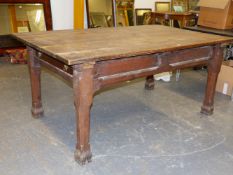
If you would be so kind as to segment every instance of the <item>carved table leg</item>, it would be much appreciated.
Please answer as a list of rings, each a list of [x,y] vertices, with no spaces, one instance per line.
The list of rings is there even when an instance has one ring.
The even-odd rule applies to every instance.
[[[28,64],[30,76],[31,84],[32,102],[32,110],[31,108],[32,115],[34,118],[38,118],[43,116],[43,109],[41,99],[41,81],[40,77],[41,73],[41,69],[39,60],[35,50],[29,47],[27,47],[28,52],[29,56],[29,60]]]
[[[79,164],[83,165],[87,162],[91,161],[92,154],[91,153],[89,141],[90,133],[90,110],[93,100],[94,89],[93,84],[93,70],[94,64],[86,64],[84,65],[78,66],[74,66],[73,75],[73,81],[74,97],[74,101],[76,112],[76,116],[77,138],[77,142],[75,154],[75,159]]]
[[[154,89],[155,81],[154,80],[154,76],[152,75],[150,76],[149,76],[146,78],[145,89],[149,90],[153,90]]]
[[[218,45],[214,47],[213,57],[212,58],[209,62],[208,67],[208,75],[206,89],[205,96],[202,108],[201,109],[201,113],[205,114],[206,115],[212,115],[214,110],[214,99],[216,87],[217,79],[221,68],[221,64],[223,60],[223,48],[220,47],[220,45]]]

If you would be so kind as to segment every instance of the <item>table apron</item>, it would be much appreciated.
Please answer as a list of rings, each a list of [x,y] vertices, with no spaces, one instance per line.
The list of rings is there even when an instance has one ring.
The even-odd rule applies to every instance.
[[[73,80],[73,69],[72,67],[67,65],[60,61],[52,58],[48,56],[45,54],[41,54],[41,55],[39,59],[39,60],[41,64],[42,65],[52,71],[56,73],[62,77],[70,82],[74,81]]]
[[[141,56],[137,56],[126,58],[117,59],[105,61],[99,61],[94,64],[93,72],[94,76],[94,87],[95,91],[96,91],[102,88],[126,81],[144,77],[163,72],[172,71],[177,69],[181,69],[195,66],[199,65],[203,65],[207,64],[212,57],[213,53],[213,46],[205,46],[189,49],[185,49],[177,51],[171,52],[166,52]],[[66,64],[56,59],[50,57],[45,54],[41,54],[39,58],[41,64],[59,75],[68,81],[73,82],[73,69],[82,65],[83,64],[72,66],[66,65]]]
[[[172,71],[177,69],[181,69],[201,65],[206,65],[211,58],[213,53],[213,46],[206,46],[204,47],[195,48],[191,49],[187,49],[173,52],[158,53],[158,54],[127,58],[123,59],[106,61],[101,62],[97,62],[95,66],[95,84],[96,90],[100,89],[104,87],[110,86],[117,83],[144,77],[151,75],[156,74],[163,72]]]

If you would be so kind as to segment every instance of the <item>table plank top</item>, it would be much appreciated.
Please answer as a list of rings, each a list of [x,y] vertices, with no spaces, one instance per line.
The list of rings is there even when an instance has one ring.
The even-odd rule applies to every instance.
[[[116,59],[135,56],[146,55],[190,48],[228,42],[232,42],[233,38],[207,34],[157,25],[149,25],[147,26],[119,27],[120,28],[101,28],[81,30],[69,30],[53,31],[30,33],[24,33],[12,34],[12,36],[23,42],[25,44],[37,50],[63,62],[66,64],[71,65],[104,60]]]
[[[233,37],[233,29],[228,29],[224,30],[218,29],[210,28],[199,26],[195,26],[193,27],[185,27],[185,29],[192,30],[192,31],[196,31],[206,33],[214,34],[218,35],[225,36]]]

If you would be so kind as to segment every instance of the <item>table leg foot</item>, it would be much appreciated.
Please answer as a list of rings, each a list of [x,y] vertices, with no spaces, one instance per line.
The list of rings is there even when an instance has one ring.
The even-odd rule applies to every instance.
[[[153,90],[155,85],[153,74],[152,76],[148,76],[146,79],[145,88],[147,90]]]
[[[87,163],[91,162],[92,154],[90,150],[85,151],[75,150],[74,156],[76,161],[81,165],[85,165]]]
[[[32,107],[31,111],[33,119],[34,118],[40,118],[44,116],[44,111],[42,105],[40,105],[36,107]]]
[[[201,110],[201,114],[207,115],[208,116],[213,114],[214,108],[213,106],[202,106]]]

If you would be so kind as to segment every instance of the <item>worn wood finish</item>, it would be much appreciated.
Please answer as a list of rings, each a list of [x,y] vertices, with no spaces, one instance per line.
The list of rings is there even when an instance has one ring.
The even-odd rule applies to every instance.
[[[30,56],[29,68],[30,72],[32,88],[32,97],[33,115],[39,116],[43,112],[41,103],[40,86],[40,76],[39,62],[73,83],[75,107],[76,111],[77,139],[75,158],[80,164],[84,164],[90,161],[92,156],[90,146],[90,109],[92,105],[94,93],[102,88],[137,78],[146,77],[145,89],[154,89],[154,80],[152,75],[158,73],[205,64],[208,65],[208,80],[206,88],[206,93],[201,112],[205,114],[213,114],[214,94],[217,76],[219,72],[222,59],[222,51],[221,44],[233,42],[233,38],[229,38],[204,34],[159,26],[144,26],[140,27],[133,27],[117,29],[98,29],[71,31],[64,31],[44,32],[28,34],[13,34],[16,38],[28,45]]]
[[[40,63],[44,66],[51,70],[52,70],[59,75],[65,79],[71,82],[73,81],[73,75],[72,77],[73,72],[73,68],[72,67],[65,64],[58,60],[55,60],[50,57],[49,58],[46,54],[42,54],[41,56]]]
[[[73,67],[74,71],[73,72],[73,78],[74,98],[76,111],[77,139],[77,144],[75,154],[75,160],[79,162],[80,164],[84,164],[87,162],[91,161],[91,157],[92,155],[90,149],[89,139],[90,135],[90,109],[93,101],[94,89],[94,64],[96,63],[85,63],[87,64],[78,65]]]
[[[225,36],[233,37],[233,29],[229,29],[225,30],[210,28],[199,26],[196,26],[192,27],[185,27],[185,29],[186,29],[199,32],[214,34],[218,35]]]
[[[95,68],[96,66],[96,74],[98,77],[96,88],[99,89],[105,87],[107,87],[120,82],[134,79],[143,77],[148,76],[145,87],[148,89],[153,89],[153,84],[151,75],[159,73],[164,72],[200,65],[204,65],[208,63],[208,61],[212,55],[213,49],[209,46],[200,47],[191,49],[187,49],[178,51],[147,55],[147,56],[134,57],[122,59],[103,61],[97,62]]]
[[[221,43],[231,39],[218,36],[206,35],[206,34],[177,29],[164,26],[159,26],[152,25],[148,26],[139,26],[116,28],[102,28],[83,30],[74,30],[54,31],[48,32],[28,33],[12,34],[26,44],[36,49],[69,65],[79,64],[90,61],[97,61],[114,59],[151,54],[168,51],[173,51],[186,48],[190,48],[207,45]]]
[[[30,76],[31,82],[32,103],[32,108],[31,110],[33,117],[37,118],[42,117],[44,112],[43,109],[41,99],[41,69],[39,59],[40,56],[36,51],[29,47],[27,47],[28,52],[29,56],[29,60],[28,63]]]
[[[220,71],[221,66],[223,59],[223,48],[222,48],[218,45],[214,47],[214,48],[212,57],[208,64],[208,78],[206,87],[206,91],[204,100],[203,105],[201,111],[201,113],[208,115],[209,115],[213,114],[214,106],[214,97],[218,75]]]

